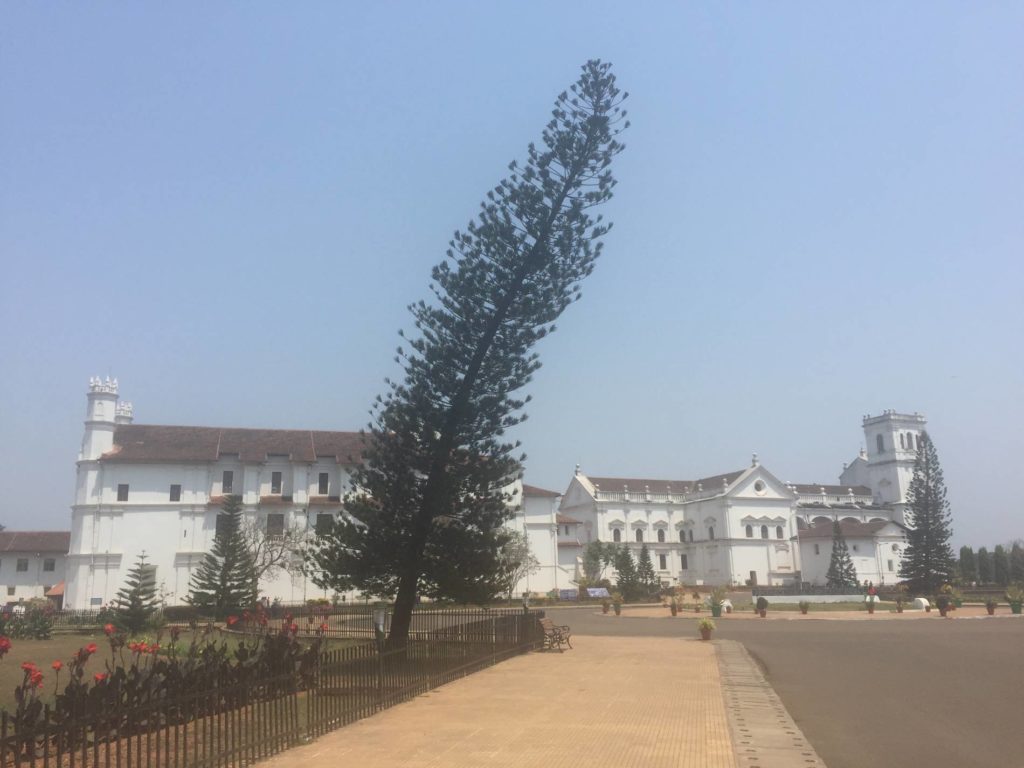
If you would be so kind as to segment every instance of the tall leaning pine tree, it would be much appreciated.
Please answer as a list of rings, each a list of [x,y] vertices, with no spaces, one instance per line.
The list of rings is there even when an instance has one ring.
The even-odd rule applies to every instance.
[[[212,550],[205,555],[191,583],[187,602],[220,618],[251,607],[256,601],[256,572],[251,553],[247,547],[241,531],[242,517],[242,501],[239,495],[226,496],[219,517]]]
[[[613,196],[612,160],[623,147],[616,137],[628,126],[610,65],[590,60],[576,83],[558,97],[539,145],[529,145],[525,165],[510,164],[510,174],[487,193],[477,218],[453,237],[446,258],[432,270],[432,300],[410,306],[416,330],[397,354],[405,375],[377,400],[362,455],[345,507],[348,514],[321,535],[309,558],[309,568],[318,585],[396,598],[389,639],[395,645],[404,644],[418,595],[470,602],[484,601],[501,592],[499,553],[508,536],[503,524],[514,513],[508,488],[522,473],[518,442],[510,442],[506,433],[526,418],[521,409],[530,399],[516,395],[540,366],[534,345],[555,329],[553,323],[580,294],[581,281],[591,273],[609,226],[591,212]]]
[[[911,590],[932,595],[944,584],[952,581],[955,571],[955,562],[950,542],[952,534],[950,511],[942,472],[934,444],[927,433],[921,433],[912,479],[908,490],[909,516],[908,542],[900,571],[901,578],[906,579]]]
[[[845,538],[838,520],[833,520],[832,549],[830,563],[826,576],[828,588],[832,590],[847,590],[858,586],[858,577]]]

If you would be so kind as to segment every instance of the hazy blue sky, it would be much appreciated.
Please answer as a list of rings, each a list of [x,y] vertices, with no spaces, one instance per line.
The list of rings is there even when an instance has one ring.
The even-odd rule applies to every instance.
[[[888,408],[924,412],[943,462],[953,508],[956,543],[991,544],[1024,535],[1021,490],[1024,301],[1024,3],[782,4],[536,2],[133,4],[6,3],[0,10],[0,366],[7,391],[0,414],[2,523],[19,528],[67,528],[89,375],[117,375],[141,423],[356,429],[393,365],[397,329],[411,327],[405,305],[427,295],[428,272],[488,189],[540,133],[555,95],[575,79],[581,62],[596,56],[613,62],[634,121],[615,169],[621,183],[607,212],[616,224],[601,262],[542,353],[529,420],[518,432],[529,455],[527,481],[562,490],[578,461],[589,473],[691,478],[746,466],[753,450],[783,481],[832,482],[862,444],[861,416]]]

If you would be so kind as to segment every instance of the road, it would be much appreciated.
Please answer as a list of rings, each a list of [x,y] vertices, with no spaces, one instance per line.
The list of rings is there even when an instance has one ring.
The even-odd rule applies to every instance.
[[[940,620],[931,618],[911,621],[823,621],[721,620],[715,636],[741,641],[760,663],[782,701],[829,768],[943,768],[1024,766],[1024,748],[1020,745],[1024,713],[1024,620],[1013,618]],[[603,617],[584,610],[550,610],[554,622],[571,624],[574,634],[690,636],[696,632],[692,618],[652,619]]]

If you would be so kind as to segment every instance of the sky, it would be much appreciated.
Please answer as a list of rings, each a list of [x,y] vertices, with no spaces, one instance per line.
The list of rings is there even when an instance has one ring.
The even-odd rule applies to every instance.
[[[67,529],[89,376],[116,376],[140,423],[336,429],[360,429],[394,364],[399,329],[412,327],[406,305],[428,296],[429,274],[454,232],[473,217],[484,194],[540,134],[555,97],[592,57],[612,62],[633,122],[615,165],[616,195],[604,212],[615,224],[596,269],[539,352],[544,365],[530,386],[529,420],[515,432],[527,455],[526,482],[564,491],[577,464],[589,474],[690,479],[743,468],[754,452],[782,481],[832,484],[863,443],[861,417],[888,409],[924,413],[945,471],[957,545],[991,546],[1024,535],[1024,498],[1016,487],[1024,435],[1021,286],[1024,281],[1024,4],[905,3],[867,6],[808,3],[466,2],[136,4],[8,3],[0,7],[0,371],[9,390],[0,409],[0,521],[12,529]]]

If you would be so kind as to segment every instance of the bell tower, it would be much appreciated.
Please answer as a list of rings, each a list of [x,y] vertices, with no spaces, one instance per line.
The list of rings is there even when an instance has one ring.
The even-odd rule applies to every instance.
[[[117,423],[118,395],[118,383],[116,378],[112,380],[108,377],[104,380],[96,377],[90,379],[87,395],[87,410],[83,440],[79,457],[80,462],[99,459],[101,455],[112,449],[114,432]]]
[[[863,420],[863,426],[867,450],[868,482],[876,502],[893,505],[900,513],[893,518],[904,524],[908,490],[912,477],[921,433],[925,431],[926,419],[920,413],[906,414],[887,409],[881,415],[875,416],[866,415]]]

